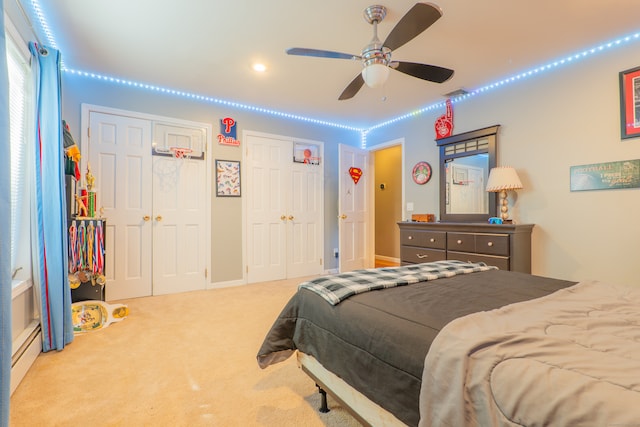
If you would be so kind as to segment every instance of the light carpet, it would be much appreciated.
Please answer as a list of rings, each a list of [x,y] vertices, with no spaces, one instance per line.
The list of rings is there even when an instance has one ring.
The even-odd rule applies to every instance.
[[[81,425],[104,426],[310,426],[355,427],[361,425],[329,397],[330,413],[318,413],[320,401],[314,382],[298,368],[294,357],[263,370],[258,367],[255,356],[267,331],[303,278],[219,289],[117,301],[129,305],[130,314],[123,322],[79,336],[62,351],[41,354],[10,399],[10,426],[60,426]]]

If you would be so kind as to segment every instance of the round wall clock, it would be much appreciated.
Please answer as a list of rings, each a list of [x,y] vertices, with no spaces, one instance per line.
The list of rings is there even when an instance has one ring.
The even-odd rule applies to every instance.
[[[432,174],[432,170],[430,164],[426,162],[422,161],[417,163],[414,167],[412,171],[412,177],[415,183],[421,185],[427,183],[430,179]]]

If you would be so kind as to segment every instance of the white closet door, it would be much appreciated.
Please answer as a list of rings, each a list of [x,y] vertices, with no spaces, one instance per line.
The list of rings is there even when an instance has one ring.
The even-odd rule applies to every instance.
[[[247,278],[249,283],[282,279],[286,277],[286,246],[287,207],[289,202],[290,166],[292,155],[292,146],[290,142],[252,135],[247,141],[247,152],[246,159],[248,180],[247,185],[247,258],[248,267]]]
[[[97,212],[102,208],[107,222],[105,244],[106,257],[105,266],[107,282],[106,291],[106,300],[114,300],[152,295],[151,262],[151,222],[144,219],[152,213],[151,156],[151,123],[147,120],[101,113],[91,111],[89,120],[90,134],[88,149],[88,158],[95,181],[97,193]],[[86,170],[82,170],[83,178]]]
[[[320,274],[322,269],[323,227],[323,182],[322,165],[308,165],[294,162],[291,166],[291,202],[288,209],[287,236],[287,277],[298,277],[308,275]]]
[[[322,259],[324,230],[323,185],[323,165],[309,165],[293,162],[293,142],[292,138],[250,134],[245,137],[247,148],[245,159],[246,170],[247,226],[247,281],[250,283],[319,274],[322,270]]]
[[[195,126],[166,124],[145,118],[139,118],[105,112],[89,111],[89,141],[87,145],[88,157],[96,184],[98,209],[102,207],[107,222],[105,243],[106,255],[106,300],[114,300],[195,290],[206,289],[206,271],[209,240],[207,206],[210,202],[207,178],[207,159],[195,159],[202,156],[207,142],[206,129]],[[192,159],[179,160],[172,157],[168,148],[175,146],[193,149]],[[152,140],[154,149],[167,155],[152,155]]]
[[[153,294],[157,295],[205,289],[206,285],[206,242],[208,238],[206,223],[206,203],[208,203],[206,179],[206,161],[203,157],[203,143],[206,137],[206,130],[155,123],[154,128],[153,190]],[[190,159],[177,159],[171,156],[158,154],[155,150],[165,150],[171,147],[191,148]]]

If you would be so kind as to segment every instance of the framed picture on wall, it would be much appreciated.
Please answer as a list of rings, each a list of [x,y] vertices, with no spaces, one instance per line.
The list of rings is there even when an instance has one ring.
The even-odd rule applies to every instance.
[[[219,160],[215,160],[216,172],[216,197],[241,197],[240,168],[240,161]]]
[[[620,105],[621,135],[622,139],[636,137],[640,137],[640,66],[632,69],[626,70],[619,73],[620,97]]]

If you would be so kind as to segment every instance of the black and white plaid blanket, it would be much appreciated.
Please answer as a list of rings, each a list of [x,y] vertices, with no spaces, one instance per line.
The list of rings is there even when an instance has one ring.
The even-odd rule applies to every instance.
[[[448,260],[398,267],[367,269],[320,277],[300,284],[299,289],[303,288],[311,290],[321,296],[332,305],[336,305],[351,296],[368,291],[407,285],[424,281],[481,271],[498,269],[494,266],[487,266],[484,262],[472,263],[454,260]]]

